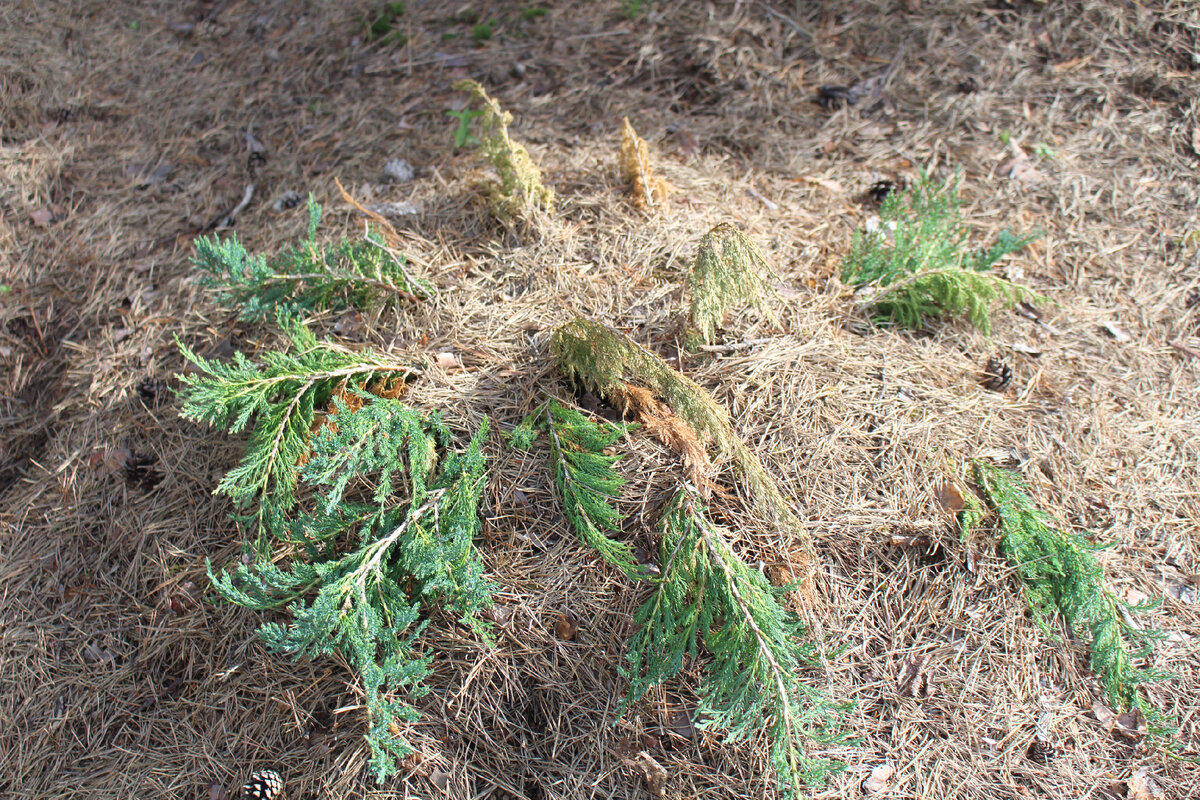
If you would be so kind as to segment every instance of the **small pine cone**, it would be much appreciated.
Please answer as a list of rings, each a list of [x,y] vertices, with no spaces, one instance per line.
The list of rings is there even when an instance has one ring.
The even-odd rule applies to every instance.
[[[871,186],[868,192],[871,199],[877,204],[881,204],[898,188],[896,182],[888,179],[884,179],[876,182]]]
[[[999,392],[1006,388],[1009,384],[1013,375],[1011,367],[998,358],[990,357],[984,371],[984,376],[980,383],[987,390]]]
[[[1027,755],[1029,759],[1037,763],[1047,764],[1055,759],[1058,754],[1058,750],[1053,743],[1046,739],[1039,738],[1035,738],[1030,744],[1027,750]]]
[[[275,770],[264,770],[252,773],[249,779],[243,786],[241,792],[241,800],[281,800],[284,796],[283,790],[284,786],[282,776]]]
[[[819,87],[816,102],[823,108],[829,110],[836,110],[847,104],[853,105],[858,98],[851,87],[835,85],[824,85]]]

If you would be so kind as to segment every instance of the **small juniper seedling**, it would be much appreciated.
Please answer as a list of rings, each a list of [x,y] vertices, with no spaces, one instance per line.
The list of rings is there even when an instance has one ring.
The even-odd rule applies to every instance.
[[[873,230],[856,232],[842,270],[842,282],[855,288],[860,296],[859,305],[879,320],[919,330],[929,318],[963,317],[987,334],[991,328],[990,308],[997,302],[1009,306],[1026,299],[1043,300],[1029,289],[997,276],[991,269],[1003,256],[1019,251],[1041,235],[1017,236],[1005,230],[989,248],[971,252],[966,245],[970,233],[961,220],[961,204],[957,192],[957,180],[938,185],[924,174],[909,190],[889,193],[879,211],[880,224]]]
[[[775,295],[766,282],[775,275],[759,249],[749,237],[727,222],[713,228],[701,239],[694,261],[688,274],[688,285],[691,293],[690,312],[691,321],[705,344],[716,340],[716,332],[729,310],[737,306],[755,305],[773,322],[778,324],[778,319],[766,302]]]

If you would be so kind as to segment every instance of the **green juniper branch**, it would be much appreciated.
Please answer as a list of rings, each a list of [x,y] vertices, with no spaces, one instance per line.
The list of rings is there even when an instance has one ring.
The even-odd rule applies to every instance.
[[[749,737],[765,730],[777,778],[787,797],[799,797],[802,785],[819,783],[842,765],[806,754],[805,740],[826,745],[847,742],[839,726],[845,708],[828,700],[822,692],[801,680],[800,670],[820,664],[804,625],[782,607],[780,592],[733,552],[722,530],[710,522],[695,490],[687,486],[676,495],[663,517],[660,542],[661,576],[654,592],[634,615],[638,628],[628,647],[630,689],[621,706],[627,709],[650,689],[679,673],[686,658],[696,658],[702,647],[710,656],[701,690],[700,726],[726,731],[730,740]]]
[[[253,518],[259,531],[258,547],[265,545],[261,535],[269,518],[286,514],[294,505],[298,463],[306,454],[316,412],[339,387],[361,387],[375,380],[402,380],[417,374],[418,370],[367,351],[356,353],[317,340],[302,323],[281,318],[280,323],[293,348],[291,352],[267,352],[260,367],[238,351],[230,364],[205,358],[179,343],[184,356],[199,372],[179,375],[183,417],[239,433],[252,425],[250,441],[241,463],[223,477],[216,490],[230,497],[241,510],[257,503]]]
[[[910,190],[890,194],[880,209],[880,226],[872,231],[856,231],[842,270],[842,282],[857,288],[863,294],[857,304],[878,317],[912,329],[920,328],[928,318],[963,316],[985,333],[991,332],[990,307],[998,301],[1007,307],[1023,300],[1043,300],[1039,295],[992,272],[992,266],[1004,256],[1022,249],[1041,235],[1016,236],[1005,230],[988,249],[972,252],[967,247],[969,232],[961,220],[961,202],[957,193],[957,180],[937,185],[924,173]]]
[[[254,564],[238,564],[231,572],[209,572],[214,587],[227,600],[261,612],[286,606],[291,623],[267,622],[260,634],[270,649],[300,657],[341,653],[359,674],[365,693],[372,769],[380,782],[395,771],[397,762],[413,750],[400,732],[399,723],[417,719],[416,711],[398,695],[422,696],[432,657],[417,652],[424,607],[442,607],[489,642],[488,627],[479,614],[491,605],[495,586],[483,576],[482,563],[472,541],[479,532],[478,507],[486,479],[482,445],[487,421],[461,454],[450,450],[452,435],[436,414],[424,415],[397,400],[377,397],[359,388],[347,396],[333,398],[335,411],[311,442],[311,455],[299,469],[299,481],[316,492],[310,508],[285,520],[278,514],[269,520],[277,539],[289,543],[290,565],[282,568],[263,554]]]
[[[665,401],[698,435],[724,455],[733,459],[746,482],[759,509],[796,539],[808,553],[812,545],[806,530],[756,455],[735,433],[727,411],[703,388],[624,335],[594,321],[579,318],[557,328],[552,337],[551,348],[559,367],[567,376],[600,395],[610,399],[624,395],[624,380],[631,380],[643,385]]]
[[[619,496],[625,481],[614,467],[621,457],[606,452],[615,442],[637,426],[594,422],[580,412],[550,400],[533,412],[523,425],[527,430],[513,435],[513,445],[525,450],[530,446],[537,431],[544,430],[548,435],[552,476],[569,524],[581,539],[596,550],[605,560],[633,579],[643,577],[628,544],[613,539],[604,533],[619,531],[622,517],[609,502]]]
[[[344,240],[335,245],[321,247],[315,242],[322,209],[310,195],[307,237],[297,246],[289,248],[269,260],[265,255],[250,256],[234,235],[224,240],[202,237],[195,240],[196,254],[193,262],[201,272],[201,285],[217,291],[220,301],[239,308],[243,320],[261,321],[277,315],[345,307],[366,308],[381,297],[400,297],[414,302],[432,297],[432,286],[408,274],[403,257],[392,253],[378,233],[368,228],[361,240]]]
[[[1049,618],[1059,614],[1074,632],[1088,641],[1091,667],[1100,680],[1109,703],[1121,710],[1138,709],[1150,720],[1158,717],[1139,690],[1143,684],[1167,677],[1160,671],[1135,668],[1132,660],[1149,656],[1154,642],[1163,636],[1159,631],[1137,628],[1129,619],[1126,612],[1146,610],[1154,605],[1131,606],[1119,600],[1105,584],[1104,570],[1095,554],[1099,547],[1078,534],[1063,530],[1036,506],[1019,474],[981,462],[974,462],[974,476],[990,510],[996,515],[1001,547],[1015,565],[1028,604],[1041,628],[1050,635]]]

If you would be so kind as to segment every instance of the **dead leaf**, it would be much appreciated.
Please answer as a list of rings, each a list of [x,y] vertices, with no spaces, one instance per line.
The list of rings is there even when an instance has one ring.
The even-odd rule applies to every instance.
[[[55,221],[53,212],[48,207],[42,207],[30,213],[30,219],[33,224],[39,227],[46,227]]]
[[[109,648],[103,646],[98,642],[93,640],[84,647],[82,654],[83,660],[87,663],[108,663],[115,662],[117,657]]]
[[[1191,135],[1191,145],[1194,152],[1198,155],[1200,155],[1200,121],[1199,123],[1194,124]]]
[[[643,751],[638,753],[637,757],[634,763],[642,774],[647,789],[652,796],[657,797],[664,796],[669,775],[666,769],[653,758],[649,753]]]
[[[508,622],[513,613],[507,607],[500,605],[496,605],[484,610],[481,615],[498,625],[503,627]]]
[[[1116,713],[1114,712],[1101,702],[1097,700],[1093,702],[1092,709],[1093,713],[1101,725],[1107,730],[1111,730],[1115,724],[1116,718]]]
[[[1142,766],[1132,774],[1128,782],[1128,800],[1158,800],[1165,796],[1149,772],[1149,766]]]
[[[1147,734],[1147,725],[1144,717],[1139,710],[1135,709],[1117,715],[1113,730],[1123,737],[1132,741],[1140,741]]]
[[[362,316],[356,309],[348,309],[334,325],[334,332],[346,339],[357,340],[360,338],[362,327]]]
[[[1021,147],[1014,142],[1011,147],[1012,155],[1001,163],[998,167],[998,172],[1002,175],[1016,181],[1027,184],[1034,184],[1042,181],[1044,177]]]
[[[867,793],[874,794],[883,792],[889,788],[891,780],[895,773],[894,767],[886,762],[873,768],[869,777],[863,782],[863,788]]]
[[[178,615],[198,606],[203,593],[193,581],[188,580],[178,585],[164,590],[164,603],[171,612]]]
[[[944,482],[936,488],[936,498],[940,505],[946,510],[955,514],[961,511],[965,508],[965,499],[961,490],[953,482]]]
[[[689,159],[697,155],[700,149],[700,145],[696,136],[684,127],[678,127],[675,132],[679,145],[679,150],[685,157]]]
[[[450,775],[444,771],[440,770],[435,770],[429,774],[429,781],[441,792],[447,792]]]
[[[1014,343],[1010,345],[1012,350],[1033,357],[1039,357],[1043,352],[1038,348],[1022,343]]]
[[[577,619],[569,612],[559,612],[559,618],[555,625],[555,632],[558,638],[565,640],[573,640],[579,629],[579,625]]]
[[[1175,599],[1185,603],[1195,603],[1197,599],[1197,594],[1194,588],[1186,584],[1171,584],[1166,587],[1166,594]]]
[[[441,352],[436,357],[436,364],[443,369],[450,370],[459,368],[461,366],[457,357],[453,352]]]
[[[1124,343],[1130,342],[1132,338],[1130,334],[1112,322],[1108,321],[1101,321],[1100,326],[1106,330],[1117,342]]]
[[[844,194],[845,190],[842,184],[834,180],[813,176],[799,176],[793,179],[793,182],[800,182],[813,184],[821,187],[834,194]]]
[[[152,186],[164,183],[175,169],[175,165],[170,163],[166,163],[158,166],[146,176],[144,184]]]
[[[670,728],[673,732],[682,737],[688,739],[694,738],[696,734],[692,715],[688,709],[684,708],[676,708],[668,712],[667,721]]]
[[[228,800],[228,794],[224,787],[220,783],[213,781],[208,785],[209,793],[209,800]]]

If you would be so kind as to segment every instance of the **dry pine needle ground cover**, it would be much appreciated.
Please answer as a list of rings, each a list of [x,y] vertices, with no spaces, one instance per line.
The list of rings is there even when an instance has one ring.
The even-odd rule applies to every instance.
[[[779,327],[752,312],[729,319],[724,339],[753,345],[682,357],[676,364],[723,402],[813,534],[822,571],[815,623],[839,654],[818,678],[834,696],[857,701],[849,722],[860,744],[838,753],[850,766],[813,797],[857,797],[875,765],[894,765],[888,797],[1138,797],[1143,766],[1168,797],[1200,794],[1196,767],[1139,749],[1101,724],[1082,647],[1040,633],[992,541],[958,542],[934,490],[975,456],[1021,459],[1038,501],[1063,523],[1116,542],[1102,557],[1118,595],[1164,600],[1146,619],[1167,633],[1152,662],[1176,677],[1151,688],[1151,700],[1178,721],[1185,752],[1200,751],[1197,577],[1200,535],[1199,95],[1200,14],[1189,2],[652,2],[632,21],[617,2],[552,5],[538,18],[514,2],[444,3],[411,1],[396,25],[406,42],[362,42],[362,2],[42,2],[11,0],[0,9],[0,606],[0,793],[17,798],[217,797],[258,767],[282,770],[292,797],[633,798],[647,793],[629,750],[645,750],[668,771],[673,797],[771,797],[760,749],[694,730],[692,669],[614,726],[623,643],[644,590],[606,568],[565,529],[540,453],[512,453],[493,435],[484,555],[506,619],[494,650],[443,625],[429,628],[436,685],[410,735],[422,756],[383,790],[365,780],[359,694],[336,659],[295,663],[265,653],[254,633],[259,615],[207,602],[204,561],[236,558],[239,535],[212,490],[242,443],[180,421],[168,387],[183,364],[172,337],[213,356],[273,345],[271,329],[246,326],[195,288],[189,242],[254,191],[235,228],[252,251],[270,251],[303,235],[304,207],[286,208],[285,192],[314,193],[328,208],[326,235],[354,232],[363,221],[337,199],[335,176],[363,203],[414,203],[417,213],[395,219],[416,269],[441,289],[435,303],[318,319],[323,334],[408,357],[455,353],[414,386],[409,399],[473,430],[486,413],[504,430],[549,392],[568,397],[547,359],[549,331],[580,312],[617,326],[660,354],[676,358],[684,274],[698,236],[720,221],[743,225],[782,277]],[[967,214],[982,232],[1041,229],[1046,237],[1002,267],[1054,300],[1036,315],[1000,314],[991,340],[958,323],[919,334],[866,328],[836,276],[852,234],[874,210],[864,193],[878,179],[911,179],[918,167],[962,172]],[[477,78],[504,106],[558,198],[558,214],[538,236],[517,236],[492,223],[476,202],[477,163],[470,148],[454,149],[455,80]],[[630,441],[627,537],[643,547],[673,456],[645,437]],[[634,209],[616,173],[622,118],[628,116],[676,192],[648,214]],[[743,555],[778,577],[789,568],[789,545],[752,518],[734,516]],[[849,107],[816,104],[817,87],[875,78],[878,89]],[[981,366],[993,355],[1012,366],[1012,383],[1000,392],[980,388]],[[393,157],[415,165],[413,180],[388,182],[381,169]]]

